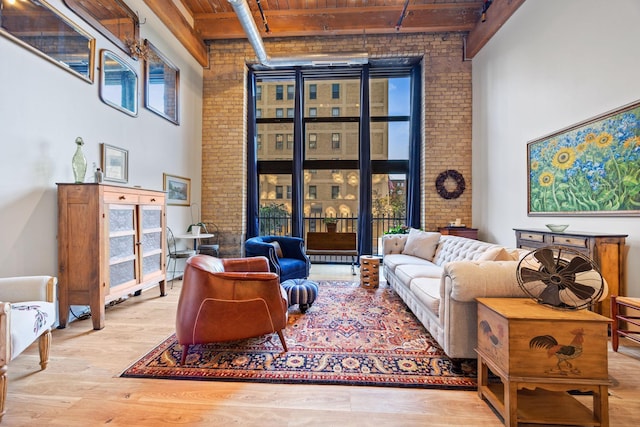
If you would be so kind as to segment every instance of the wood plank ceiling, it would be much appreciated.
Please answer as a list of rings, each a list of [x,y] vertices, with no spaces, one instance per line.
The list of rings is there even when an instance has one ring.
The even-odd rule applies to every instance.
[[[467,46],[468,57],[473,57],[479,50],[525,0],[302,0],[246,0],[262,37],[333,36],[337,35],[411,33],[464,32],[469,34]],[[245,35],[231,4],[226,0],[161,0],[145,0],[145,2],[194,56],[202,63],[205,42],[213,40],[245,38]],[[487,11],[485,23],[481,18],[482,11],[488,3],[491,7]]]

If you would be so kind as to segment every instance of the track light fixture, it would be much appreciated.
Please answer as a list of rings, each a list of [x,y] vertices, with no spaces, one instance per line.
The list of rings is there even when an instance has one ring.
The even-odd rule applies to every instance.
[[[494,0],[484,0],[481,17],[481,21],[484,22],[486,21],[486,13],[491,5],[493,1]]]

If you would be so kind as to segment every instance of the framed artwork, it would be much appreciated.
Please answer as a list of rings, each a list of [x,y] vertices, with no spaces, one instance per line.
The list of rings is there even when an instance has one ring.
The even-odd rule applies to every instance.
[[[631,104],[582,122],[545,137],[527,143],[528,190],[528,216],[556,216],[560,215],[575,216],[640,216],[640,100]]]
[[[104,180],[123,183],[128,183],[128,150],[117,147],[105,143],[101,143],[102,151],[101,166]]]
[[[181,177],[164,173],[163,176],[163,189],[167,194],[167,205],[190,206],[190,200],[191,182],[190,178]]]

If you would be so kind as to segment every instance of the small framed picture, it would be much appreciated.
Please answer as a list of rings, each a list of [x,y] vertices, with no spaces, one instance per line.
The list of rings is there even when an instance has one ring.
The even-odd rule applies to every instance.
[[[164,173],[163,176],[163,189],[167,194],[167,205],[190,206],[190,200],[191,182],[190,178],[176,176]]]
[[[123,183],[128,183],[128,150],[102,143],[102,153],[101,166],[103,173],[104,180]]]

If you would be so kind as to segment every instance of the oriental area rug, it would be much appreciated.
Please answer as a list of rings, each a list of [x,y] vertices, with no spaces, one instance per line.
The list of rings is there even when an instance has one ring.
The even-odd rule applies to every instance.
[[[463,367],[463,374],[452,373],[452,362],[400,298],[390,287],[383,285],[376,289],[362,288],[357,282],[335,281],[320,281],[317,299],[303,315],[296,306],[290,307],[288,325],[284,332],[289,351],[285,353],[276,334],[238,341],[191,346],[185,367],[180,365],[181,347],[173,334],[125,370],[120,376],[141,378],[264,382],[429,388],[468,390],[476,389],[476,373],[473,361]]]

